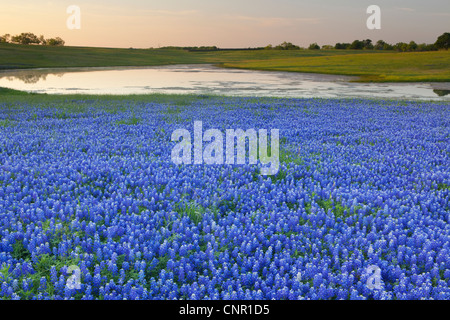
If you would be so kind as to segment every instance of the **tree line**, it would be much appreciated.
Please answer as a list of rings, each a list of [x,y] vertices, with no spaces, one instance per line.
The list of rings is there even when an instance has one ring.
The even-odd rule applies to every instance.
[[[163,47],[158,48],[161,49],[179,50],[196,51],[216,51],[221,50],[216,46],[199,46],[201,47],[193,46],[180,47],[178,46],[165,46]]]
[[[351,43],[336,43],[334,46],[330,45],[325,45],[321,47],[316,43],[311,43],[307,49],[312,50],[318,50],[322,49],[327,50],[333,49],[342,50],[393,50],[403,52],[426,51],[448,50],[450,46],[450,33],[447,32],[438,37],[435,43],[431,44],[418,44],[414,41],[410,41],[409,43],[399,42],[395,44],[390,44],[382,40],[378,40],[375,44],[370,39],[362,40],[355,40]],[[274,47],[270,44],[263,49],[274,50],[296,50],[305,49],[293,44],[289,42],[283,42],[283,43]]]
[[[27,32],[26,33],[22,33],[18,35],[11,36],[10,34],[5,34],[2,36],[0,36],[0,43],[11,43],[27,45],[36,45],[59,46],[64,46],[65,41],[59,37],[51,38],[46,38],[42,35],[38,36],[33,33]]]
[[[324,45],[321,47],[316,43],[311,43],[307,49],[312,50],[318,50],[322,49],[327,50],[333,49],[342,50],[393,50],[403,52],[425,51],[448,50],[450,46],[450,33],[446,32],[437,38],[436,42],[432,44],[418,44],[414,41],[410,41],[409,43],[399,42],[395,44],[390,44],[382,40],[373,43],[371,39],[361,40],[355,40],[351,43],[336,43],[334,46],[330,45]],[[13,36],[6,34],[0,37],[0,43],[11,43],[27,45],[36,44],[34,45],[64,46],[65,41],[59,37],[45,39],[43,35],[38,36],[32,33],[28,32]],[[255,48],[249,48],[249,50],[261,49],[272,50],[299,50],[306,49],[286,41],[276,46],[269,45],[265,47]],[[160,49],[177,49],[191,51],[213,51],[222,50],[215,46],[187,47],[177,47],[169,46]]]

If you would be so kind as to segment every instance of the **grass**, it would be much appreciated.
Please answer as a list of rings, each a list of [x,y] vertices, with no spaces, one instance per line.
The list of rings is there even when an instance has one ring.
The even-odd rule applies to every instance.
[[[16,290],[17,295],[24,299],[29,299],[31,295],[36,296],[40,293],[40,284],[41,278],[46,278],[46,284],[45,293],[50,296],[54,294],[55,289],[52,284],[51,279],[51,268],[54,267],[58,270],[65,266],[68,267],[74,265],[78,265],[80,259],[68,256],[60,256],[56,257],[50,254],[42,254],[37,257],[37,261],[33,262],[33,266],[34,272],[19,278],[31,280],[28,290],[25,290],[21,287]],[[24,245],[22,240],[17,240],[12,246],[11,256],[18,261],[26,261],[31,262],[32,258],[30,253]],[[8,266],[4,265],[2,268],[0,265],[0,281],[7,281],[16,278],[12,273],[12,269]],[[67,235],[70,229],[66,224],[63,230],[59,231],[49,241],[52,247],[57,247],[58,244],[63,235]],[[76,298],[78,299],[83,296],[79,293]],[[47,229],[48,227],[48,221],[45,222]],[[20,284],[22,281],[18,280]]]
[[[123,120],[117,121],[116,124],[121,125],[136,125],[142,122],[142,120],[141,118],[137,118],[133,113],[133,116],[131,118]]]
[[[29,93],[22,91],[20,91],[12,89],[0,87],[0,96],[7,95],[29,95]]]
[[[202,206],[196,203],[196,202],[192,200],[188,202],[183,202],[176,204],[176,206],[175,210],[178,214],[180,218],[186,216],[190,218],[190,220],[197,224],[202,221],[205,210]]]
[[[270,60],[262,60],[244,61],[236,63],[224,63],[225,67],[246,69],[299,72],[331,74],[337,75],[358,76],[357,82],[417,82],[440,81],[450,81],[450,52],[446,51],[439,51],[437,52],[427,52],[399,53],[395,52],[387,53],[354,54],[330,56],[301,57],[296,57],[282,58]]]
[[[3,127],[3,128],[8,127],[14,126],[15,124],[15,122],[8,119],[0,119],[0,128]]]
[[[438,191],[445,190],[450,190],[450,185],[448,185],[443,183],[439,183],[437,189]]]
[[[96,67],[119,66],[148,66],[182,64],[213,64],[224,67],[260,70],[301,72],[346,75],[359,77],[356,81],[371,82],[445,81],[450,81],[450,51],[404,53],[362,50],[245,50],[198,52],[190,52],[182,50],[164,49],[132,49],[77,47],[57,47],[29,46],[10,44],[0,44],[0,69],[54,68],[61,67]]]
[[[124,102],[132,101],[136,103],[146,103],[151,102],[157,104],[168,104],[167,114],[172,115],[181,111],[178,107],[185,106],[195,103],[195,101],[204,101],[218,96],[213,95],[193,94],[163,94],[159,93],[143,94],[117,95],[100,95],[78,94],[61,95],[53,94],[29,93],[0,87],[0,105],[7,106],[13,106],[19,103],[42,103],[43,107],[47,106],[57,111],[56,117],[63,118],[71,113],[86,112],[83,101],[94,101],[100,103],[107,101],[109,102],[114,101],[110,109],[105,110],[114,114],[120,111],[125,111]],[[126,121],[118,121],[118,124],[137,124],[132,122],[140,120],[132,118]],[[5,125],[14,124],[4,120],[0,125]],[[173,107],[177,105],[177,110]]]

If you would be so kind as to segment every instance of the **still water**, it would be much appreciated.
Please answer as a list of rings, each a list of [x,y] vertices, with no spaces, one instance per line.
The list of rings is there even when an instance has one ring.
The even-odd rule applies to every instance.
[[[418,99],[450,101],[450,83],[356,83],[350,81],[355,77],[301,73],[256,71],[218,68],[212,65],[174,65],[170,66],[142,67],[82,68],[61,68],[0,71],[0,87],[4,87],[38,93],[65,94],[79,93],[88,94],[134,94],[157,93],[186,93],[252,96],[297,97],[348,98],[356,97],[398,99]]]

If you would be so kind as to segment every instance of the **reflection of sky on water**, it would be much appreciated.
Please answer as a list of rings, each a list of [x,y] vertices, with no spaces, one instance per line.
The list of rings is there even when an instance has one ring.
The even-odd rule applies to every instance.
[[[172,66],[140,67],[88,68],[67,68],[16,70],[0,71],[0,86],[33,92],[65,94],[74,93],[103,94],[138,94],[159,92],[160,93],[201,93],[250,96],[311,97],[335,98],[369,97],[395,99],[425,99],[450,101],[450,83],[361,83],[349,82],[354,77],[302,73],[257,71],[219,68],[209,65],[176,65]]]

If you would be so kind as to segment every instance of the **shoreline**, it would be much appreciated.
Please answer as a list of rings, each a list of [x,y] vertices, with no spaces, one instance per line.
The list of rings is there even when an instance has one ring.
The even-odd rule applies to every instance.
[[[315,51],[307,50],[258,50],[250,51],[246,50],[199,52],[190,52],[181,50],[161,49],[133,49],[82,47],[51,47],[27,46],[8,44],[0,44],[0,72],[36,69],[59,68],[142,68],[183,65],[202,65],[206,64],[225,69],[246,70],[270,72],[277,71],[293,73],[329,75],[348,77],[353,77],[352,82],[369,83],[387,83],[450,82],[450,52],[445,51],[419,52],[390,52],[366,50],[319,50]]]
[[[259,97],[314,98],[344,98],[411,100],[440,101],[450,101],[450,82],[432,82],[364,83],[353,81],[356,77],[315,73],[257,70],[251,70],[236,68],[223,68],[214,64],[175,64],[159,66],[134,66],[86,67],[11,69],[7,71],[0,71],[0,86],[30,93],[39,93],[63,95],[79,94],[86,95],[143,95],[156,93],[169,94],[212,94],[228,96]],[[74,81],[59,85],[59,79],[68,74]],[[169,77],[183,80],[168,82],[158,80],[161,75],[165,79]],[[223,81],[227,83],[225,89],[217,85],[216,81]],[[50,83],[45,82],[48,76],[52,77]],[[116,83],[117,76],[122,81]],[[148,80],[134,80],[144,78]],[[82,83],[79,79],[85,79]]]
[[[287,73],[303,75],[312,75],[328,77],[344,77],[349,79],[343,81],[348,83],[383,84],[437,84],[433,89],[440,90],[450,90],[450,80],[431,80],[433,79],[420,81],[410,80],[400,80],[394,81],[382,80],[364,79],[365,76],[336,73],[316,72],[310,72],[287,70],[256,68],[250,68],[231,66],[226,66],[222,63],[215,64],[213,63],[175,63],[173,64],[166,64],[142,66],[138,65],[120,66],[86,66],[64,67],[48,67],[26,68],[0,68],[0,79],[2,78],[2,74],[11,73],[33,71],[67,71],[59,73],[81,72],[102,71],[127,70],[132,70],[149,69],[165,67],[196,66],[208,66],[220,69],[231,70],[254,71],[273,73]],[[60,72],[50,72],[46,74],[54,74]]]
[[[162,93],[158,92],[131,94],[95,94],[73,93],[66,94],[44,93],[37,93],[18,90],[2,87],[0,87],[0,98],[3,98],[0,103],[5,105],[15,103],[19,100],[27,100],[32,99],[32,102],[39,102],[35,100],[43,100],[40,102],[66,102],[69,100],[78,100],[95,99],[100,101],[104,100],[107,101],[114,100],[125,101],[129,100],[146,102],[167,103],[173,103],[179,100],[183,102],[194,100],[223,99],[245,99],[268,100],[277,100],[281,101],[286,100],[298,100],[309,101],[313,100],[322,101],[338,101],[344,103],[355,101],[379,102],[398,103],[402,104],[407,103],[428,103],[437,105],[450,106],[450,100],[417,99],[407,98],[400,99],[396,98],[362,97],[300,97],[266,96],[243,96],[215,94],[179,93]]]

